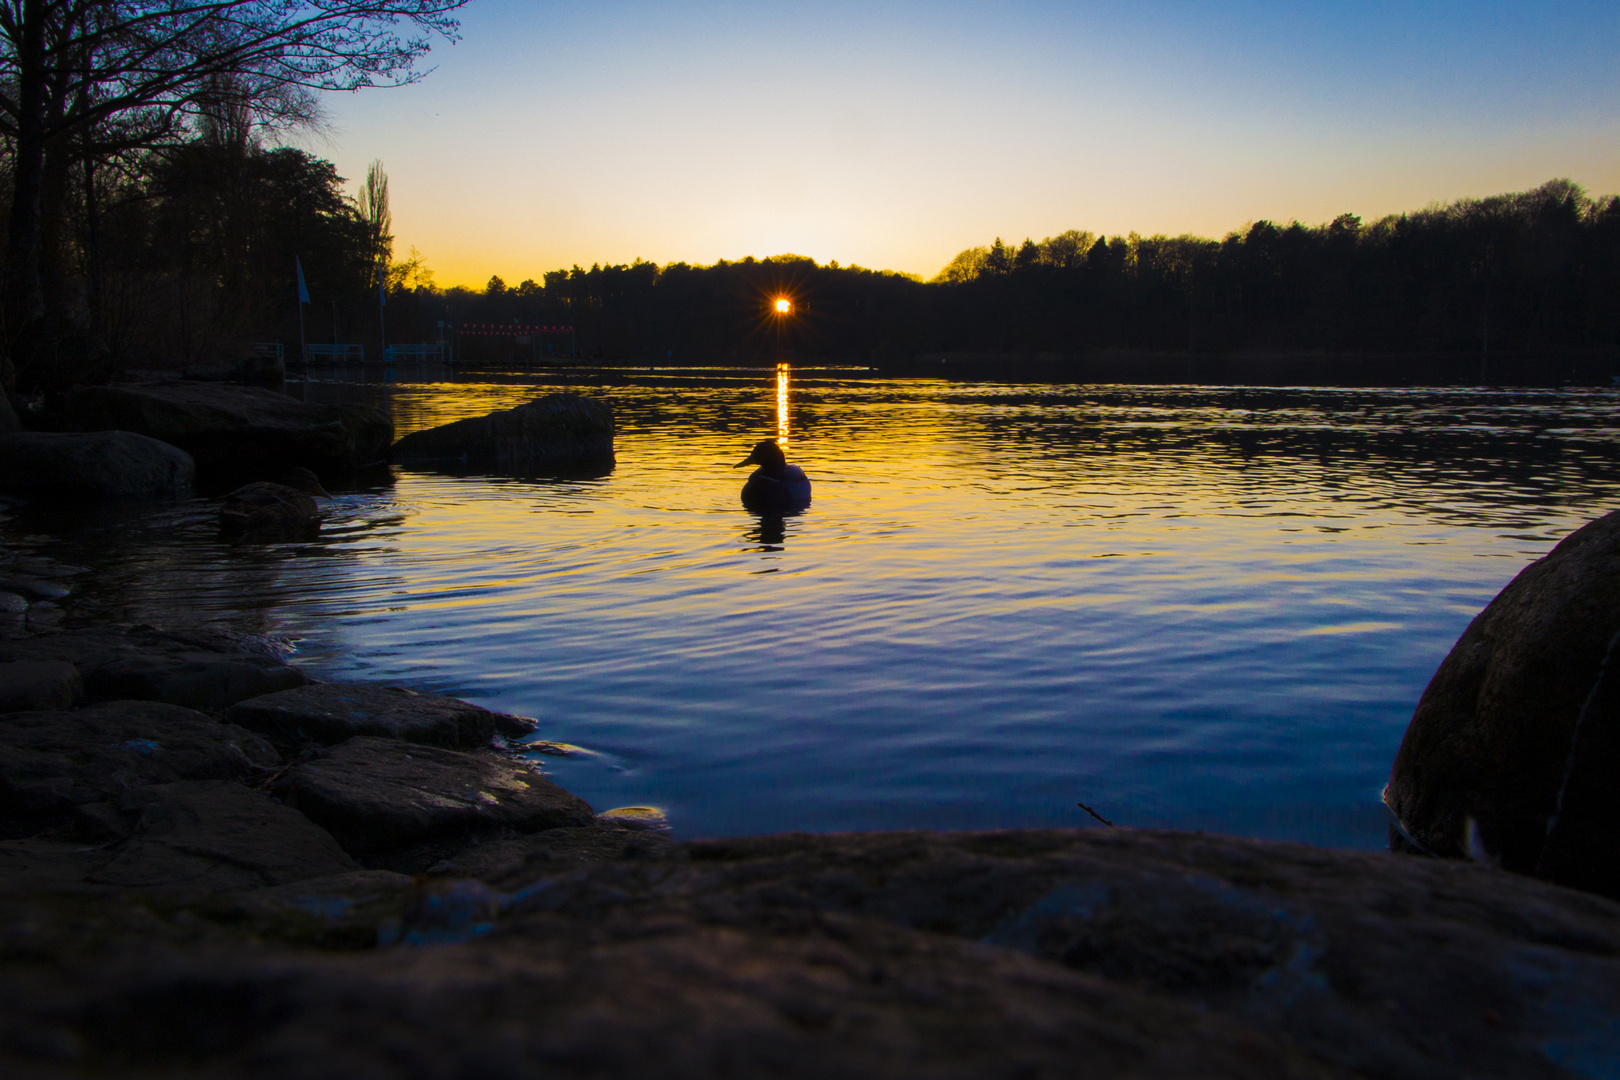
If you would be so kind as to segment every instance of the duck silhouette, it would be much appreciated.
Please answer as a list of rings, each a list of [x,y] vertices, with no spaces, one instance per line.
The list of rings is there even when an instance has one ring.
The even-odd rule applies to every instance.
[[[811,501],[811,482],[800,467],[787,464],[783,451],[772,438],[757,443],[748,457],[733,467],[753,464],[757,466],[744,485],[740,496],[744,507],[756,513],[777,514],[797,512],[809,506]]]
[[[226,495],[219,513],[219,532],[228,538],[258,540],[301,537],[314,534],[320,528],[320,511],[313,496],[332,498],[311,470],[295,467],[283,474],[279,482],[263,481],[248,484]]]

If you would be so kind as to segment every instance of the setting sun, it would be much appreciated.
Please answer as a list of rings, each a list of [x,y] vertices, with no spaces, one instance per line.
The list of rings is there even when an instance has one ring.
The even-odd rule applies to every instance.
[[[786,298],[777,298],[774,303],[774,309],[777,314],[784,315],[790,313],[792,308],[792,304],[790,300]]]

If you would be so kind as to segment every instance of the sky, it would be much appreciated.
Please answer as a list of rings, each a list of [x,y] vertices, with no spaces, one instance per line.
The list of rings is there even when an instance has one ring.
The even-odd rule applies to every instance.
[[[511,283],[577,264],[719,260],[789,253],[932,277],[960,250],[1001,238],[1013,243],[1065,232],[1223,235],[1258,219],[1320,223],[1347,211],[1368,219],[1456,199],[1522,190],[1565,176],[1596,194],[1620,193],[1620,3],[1232,0],[1221,2],[742,2],[473,0],[463,11],[460,41],[436,44],[418,85],[326,97],[327,126],[298,140],[356,182],[374,158],[388,171],[398,259],[415,246],[443,285],[482,285],[494,273]]]

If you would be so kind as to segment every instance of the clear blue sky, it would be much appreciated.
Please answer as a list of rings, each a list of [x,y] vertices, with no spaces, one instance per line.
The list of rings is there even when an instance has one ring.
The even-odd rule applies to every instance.
[[[302,141],[356,179],[374,157],[389,171],[399,253],[416,245],[445,284],[481,283],[494,272],[513,282],[576,263],[720,259],[788,252],[931,276],[960,249],[1001,237],[1014,242],[1065,231],[1223,234],[1256,219],[1323,221],[1348,210],[1368,219],[1441,201],[1522,189],[1565,175],[1597,194],[1620,193],[1620,3],[1241,2],[1028,3],[758,3],[475,0],[464,11],[462,40],[434,49],[435,72],[414,88],[329,97],[329,132]]]

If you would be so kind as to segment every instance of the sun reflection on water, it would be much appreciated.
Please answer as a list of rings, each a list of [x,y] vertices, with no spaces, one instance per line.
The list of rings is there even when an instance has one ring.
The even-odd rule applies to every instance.
[[[789,410],[789,389],[791,365],[786,362],[779,362],[776,366],[776,438],[779,445],[785,448],[789,442],[790,431]]]

